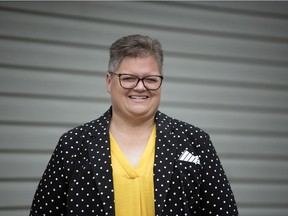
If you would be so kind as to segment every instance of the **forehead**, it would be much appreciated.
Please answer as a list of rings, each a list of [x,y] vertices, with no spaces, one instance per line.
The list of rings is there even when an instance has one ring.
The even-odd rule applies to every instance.
[[[150,74],[160,74],[157,61],[155,59],[153,56],[149,56],[147,57],[125,57],[122,61],[119,67],[118,71],[122,73],[128,73],[137,75]]]

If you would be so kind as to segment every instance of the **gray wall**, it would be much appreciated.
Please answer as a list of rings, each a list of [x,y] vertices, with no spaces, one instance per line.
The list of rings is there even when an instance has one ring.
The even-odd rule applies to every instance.
[[[0,2],[0,199],[0,216],[27,216],[36,187],[60,135],[70,128],[98,117],[109,107],[109,96],[105,89],[105,73],[107,66],[109,45],[119,37],[133,33],[147,34],[160,40],[165,50],[164,83],[161,110],[170,115],[201,127],[210,133],[231,183],[242,216],[285,216],[288,211],[288,64],[288,2],[134,2]]]

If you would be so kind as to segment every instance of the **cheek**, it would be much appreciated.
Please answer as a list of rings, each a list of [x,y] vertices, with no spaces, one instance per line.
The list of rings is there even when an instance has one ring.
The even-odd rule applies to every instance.
[[[127,96],[127,90],[123,89],[122,87],[117,84],[119,83],[113,83],[113,81],[110,85],[110,93],[112,97],[117,98],[121,98],[123,95],[124,97]]]
[[[118,89],[118,85],[117,80],[111,79],[109,81],[109,78],[106,82],[107,89],[110,93],[119,91]]]
[[[160,89],[154,92],[152,92],[152,96],[156,98],[160,98],[161,94],[161,90]]]

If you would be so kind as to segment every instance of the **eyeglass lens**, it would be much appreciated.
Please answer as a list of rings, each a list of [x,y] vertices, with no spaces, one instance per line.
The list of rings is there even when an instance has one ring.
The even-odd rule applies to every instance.
[[[156,90],[160,88],[162,81],[162,77],[160,76],[148,76],[141,79],[135,76],[126,74],[120,74],[119,78],[121,86],[124,88],[131,89],[136,87],[141,80],[143,84],[146,89],[151,90]]]

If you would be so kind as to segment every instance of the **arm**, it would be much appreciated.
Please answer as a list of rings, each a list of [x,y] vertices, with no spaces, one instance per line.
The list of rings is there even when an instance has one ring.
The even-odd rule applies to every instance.
[[[71,167],[68,167],[71,163],[70,159],[72,159],[71,155],[67,155],[65,150],[68,146],[68,142],[65,141],[65,135],[63,135],[59,141],[54,151],[43,175],[40,181],[34,197],[30,212],[30,216],[43,215],[50,215],[56,216],[65,215],[67,189],[71,171]]]
[[[204,133],[197,138],[201,141],[200,145],[201,163],[203,169],[202,176],[201,187],[200,191],[201,207],[203,215],[207,215],[222,216],[226,215],[229,216],[237,216],[238,214],[237,206],[235,200],[232,190],[226,175],[208,134]]]

